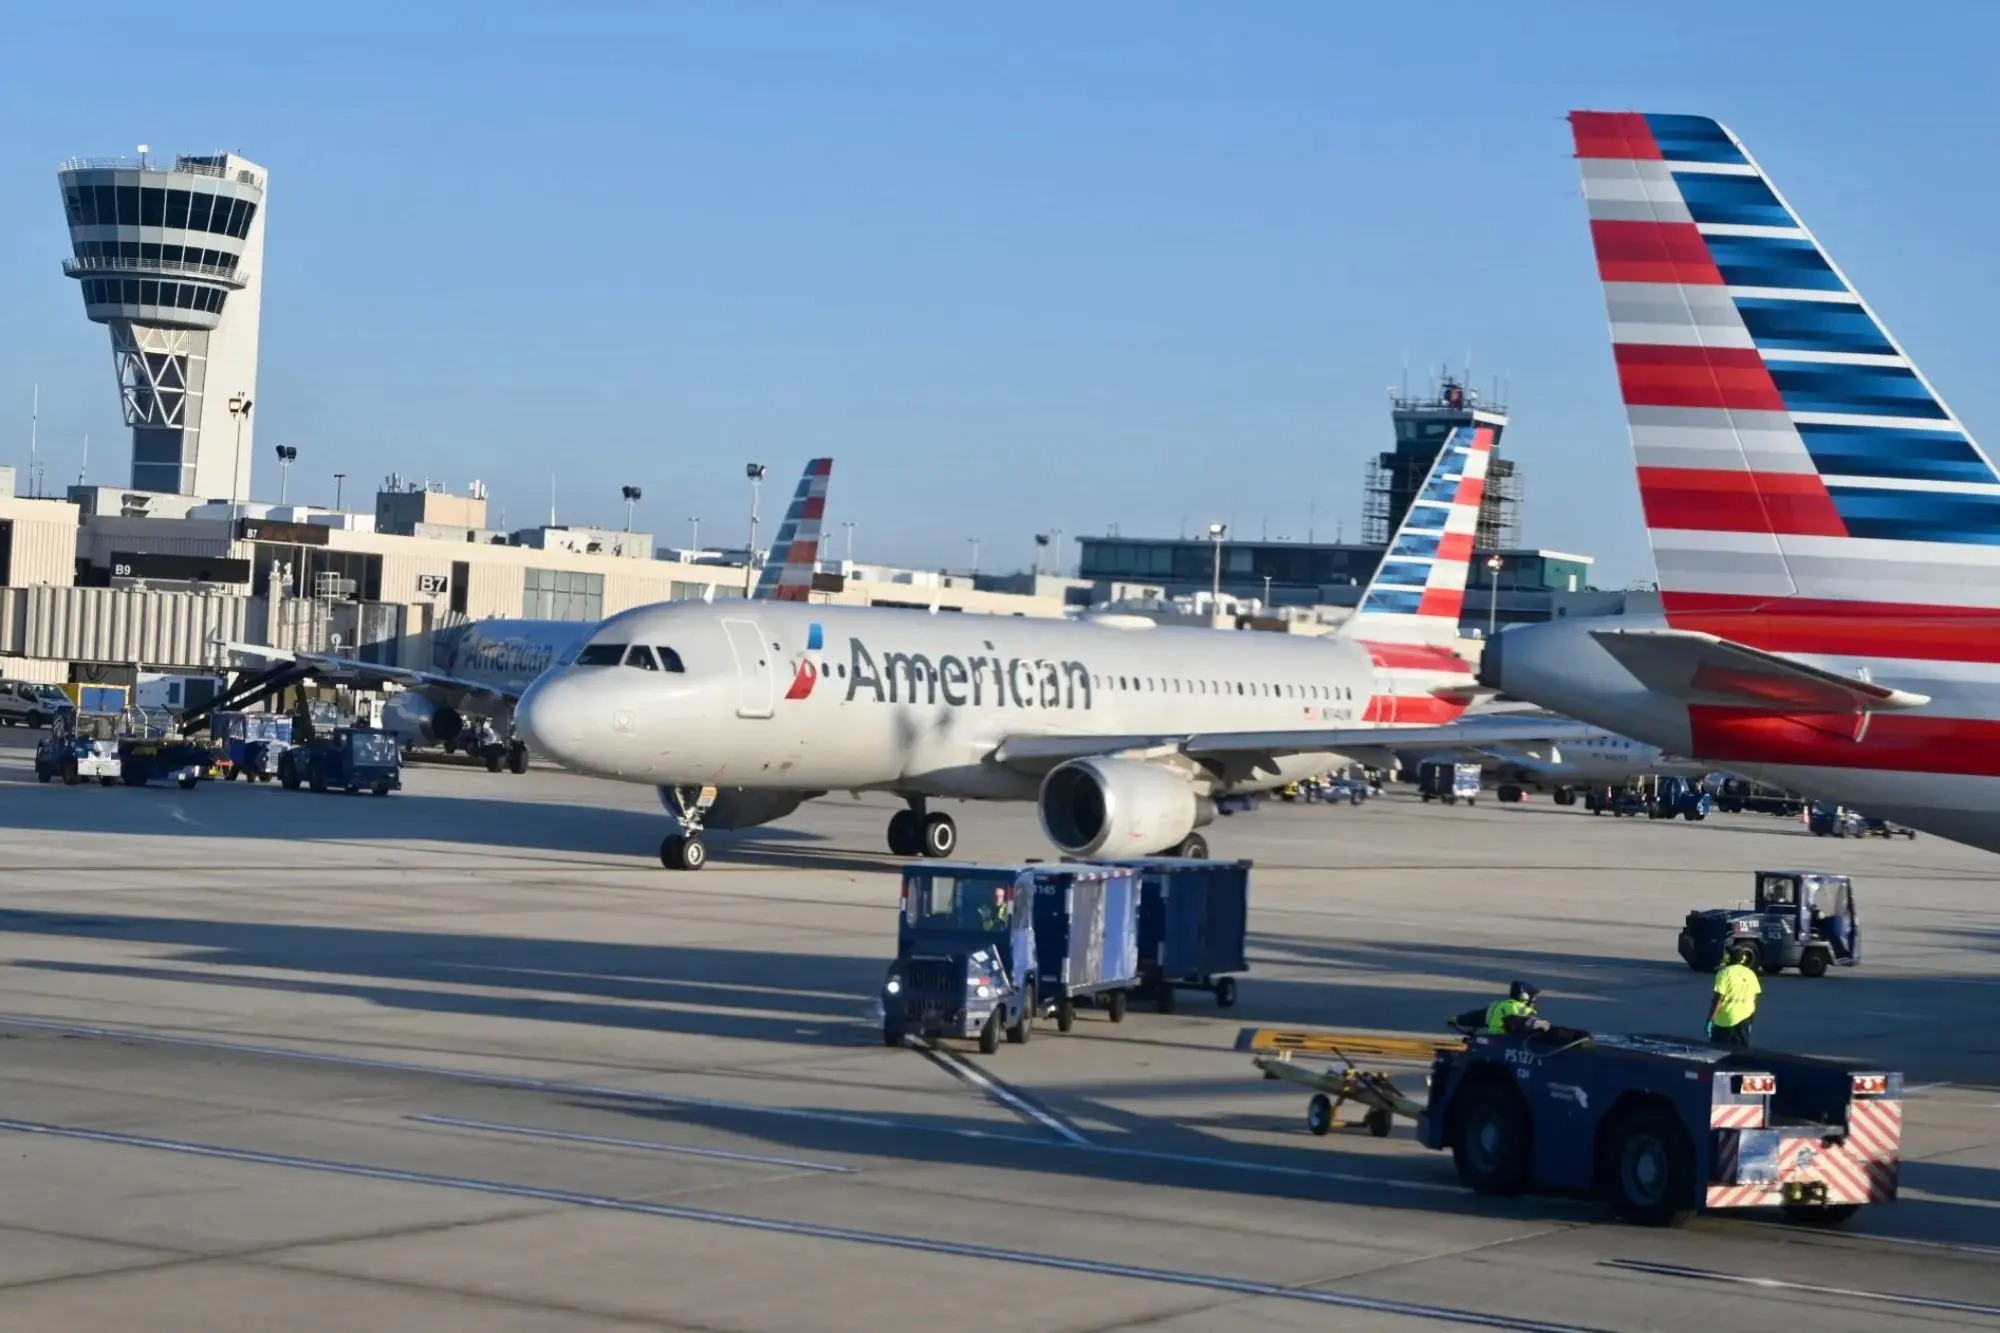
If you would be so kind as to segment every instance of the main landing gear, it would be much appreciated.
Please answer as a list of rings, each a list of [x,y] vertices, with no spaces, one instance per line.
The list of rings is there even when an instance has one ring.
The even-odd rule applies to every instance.
[[[946,858],[956,850],[957,836],[955,821],[948,815],[941,813],[927,813],[924,798],[909,798],[909,808],[894,815],[889,822],[887,832],[888,847],[892,854],[904,857]]]
[[[703,820],[707,804],[700,789],[673,788],[668,792],[670,811],[679,823],[681,832],[665,837],[660,846],[660,860],[667,869],[695,871],[705,867],[708,852],[701,837]]]

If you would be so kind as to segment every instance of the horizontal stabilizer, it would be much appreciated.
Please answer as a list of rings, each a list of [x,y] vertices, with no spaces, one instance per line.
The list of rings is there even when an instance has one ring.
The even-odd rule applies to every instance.
[[[1767,709],[1799,713],[1873,712],[1913,709],[1930,703],[1930,697],[1831,672],[1696,630],[1592,630],[1592,637],[1641,683],[1652,690],[1684,702]]]

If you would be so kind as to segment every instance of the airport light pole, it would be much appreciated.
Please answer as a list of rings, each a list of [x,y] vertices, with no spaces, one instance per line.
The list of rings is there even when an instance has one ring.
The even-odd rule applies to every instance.
[[[766,465],[750,463],[745,466],[745,474],[750,484],[751,500],[748,549],[746,555],[745,596],[749,597],[753,592],[758,561],[757,554],[758,528],[759,524],[758,507],[760,483],[769,470]]]
[[[345,472],[337,472],[333,474],[336,483],[336,502],[334,507],[336,512],[341,511]]]
[[[289,465],[297,459],[297,451],[295,447],[286,445],[277,445],[275,450],[280,466],[281,482],[280,505],[286,504]]]
[[[1489,618],[1488,639],[1492,639],[1497,627],[1497,584],[1498,576],[1503,564],[1501,556],[1495,553],[1485,562],[1490,574],[1489,593]]]
[[[230,496],[232,505],[236,503],[241,459],[241,433],[243,424],[253,405],[247,394],[239,392],[228,399],[228,410],[235,423],[235,446]]]
[[[1227,530],[1227,524],[1211,522],[1208,526],[1209,537],[1214,545],[1213,563],[1212,596],[1214,606],[1219,606],[1221,561],[1222,546]]]
[[[979,568],[980,540],[977,536],[967,538],[972,550],[970,574],[976,578]]]
[[[1272,573],[1267,570],[1262,576],[1264,587],[1263,606],[1267,611],[1270,607],[1271,589],[1273,578]]]
[[[629,534],[632,530],[633,509],[635,505],[642,497],[641,487],[627,485],[620,488],[626,507],[625,532]]]
[[[853,546],[854,530],[856,525],[854,521],[843,521],[842,526],[845,533],[845,563],[851,566],[853,559]]]
[[[690,553],[698,558],[700,549],[699,536],[699,528],[700,520],[698,516],[689,516],[688,521],[691,529],[690,546]]]

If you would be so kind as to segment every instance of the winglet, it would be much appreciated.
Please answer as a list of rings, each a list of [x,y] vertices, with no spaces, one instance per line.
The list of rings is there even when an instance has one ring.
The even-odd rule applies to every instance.
[[[826,493],[833,460],[826,457],[809,461],[768,554],[753,597],[760,600],[808,601],[818,558]]]

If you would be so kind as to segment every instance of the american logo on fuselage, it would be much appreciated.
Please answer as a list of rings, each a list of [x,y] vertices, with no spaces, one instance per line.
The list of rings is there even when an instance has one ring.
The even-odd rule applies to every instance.
[[[934,658],[924,653],[883,652],[880,662],[859,638],[851,639],[845,700],[865,698],[873,702],[1059,710],[1090,710],[1093,705],[1092,674],[1082,661],[941,654]]]

